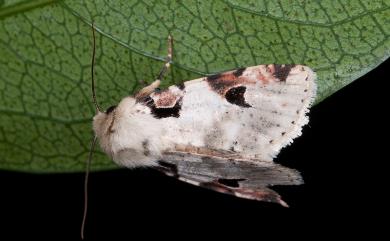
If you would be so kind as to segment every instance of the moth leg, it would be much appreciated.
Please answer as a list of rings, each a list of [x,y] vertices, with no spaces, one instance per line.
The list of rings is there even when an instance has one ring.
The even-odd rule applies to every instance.
[[[161,81],[165,73],[166,73],[170,66],[170,63],[172,59],[172,55],[173,49],[172,44],[173,46],[173,40],[171,36],[172,35],[168,35],[168,53],[164,64],[159,73],[159,74],[156,79],[155,82],[157,81]]]
[[[146,86],[147,82],[143,80],[138,80],[138,84],[141,86],[145,86],[146,87],[144,87],[138,91],[135,95],[135,96],[137,99],[141,99],[147,96],[152,93],[154,89],[152,88],[154,87],[150,87],[150,86],[155,83],[154,82],[150,85]]]
[[[136,99],[140,99],[149,95],[153,93],[159,86],[161,81],[159,80],[155,80],[154,82],[147,86],[141,89],[136,95]]]
[[[147,96],[156,91],[160,85],[162,79],[165,73],[166,73],[170,66],[170,63],[172,59],[172,46],[173,44],[172,43],[173,41],[171,36],[169,34],[168,39],[168,53],[164,64],[159,73],[159,74],[154,82],[147,86],[142,89],[137,93],[136,98],[141,98]]]

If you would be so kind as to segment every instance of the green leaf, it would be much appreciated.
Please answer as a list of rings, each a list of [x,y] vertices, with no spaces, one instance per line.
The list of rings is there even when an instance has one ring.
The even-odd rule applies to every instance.
[[[174,38],[174,64],[163,85],[167,86],[204,75],[227,70],[242,66],[250,66],[268,63],[298,63],[310,66],[318,72],[318,92],[317,103],[378,65],[389,57],[390,11],[390,0],[302,0],[298,1],[286,0],[273,1],[259,0],[192,1],[176,0],[98,1],[0,0],[0,169],[41,172],[66,172],[83,170],[92,136],[91,118],[94,114],[90,91],[90,68],[92,44],[90,23],[92,18],[98,31],[96,67],[97,95],[103,108],[116,103],[122,98],[140,88],[137,80],[153,81],[161,66],[167,50],[166,41],[169,32]],[[102,152],[96,151],[93,162],[94,170],[116,167]]]

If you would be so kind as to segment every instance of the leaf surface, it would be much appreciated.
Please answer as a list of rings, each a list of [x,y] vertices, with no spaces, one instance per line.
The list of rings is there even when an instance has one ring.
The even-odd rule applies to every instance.
[[[149,83],[154,80],[166,55],[166,42],[169,32],[174,38],[174,60],[172,68],[163,82],[163,87],[205,75],[245,66],[272,63],[286,64],[291,63],[310,65],[318,74],[318,90],[317,103],[341,88],[374,68],[389,57],[390,11],[390,0],[353,0],[293,1],[289,0],[271,1],[262,0],[240,1],[236,0],[214,1],[140,1],[53,1],[49,0],[27,1],[0,0],[0,139],[0,169],[41,172],[68,172],[84,170],[91,137],[91,121],[94,111],[91,101],[90,86],[90,75],[92,43],[90,23],[93,19],[97,31],[97,55],[95,68],[98,100],[104,108],[116,104],[123,97],[132,93],[141,87],[138,80],[143,80]],[[96,151],[93,162],[93,169],[98,170],[116,167],[103,153]]]

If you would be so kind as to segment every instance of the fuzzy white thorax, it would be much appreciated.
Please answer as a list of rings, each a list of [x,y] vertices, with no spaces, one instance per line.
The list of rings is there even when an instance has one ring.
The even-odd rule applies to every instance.
[[[141,104],[137,103],[133,97],[125,97],[113,111],[108,114],[101,112],[96,115],[93,120],[93,128],[100,142],[101,148],[117,163],[126,167],[149,166],[154,165],[161,155],[161,151],[166,148],[163,142],[159,138],[162,134],[161,126],[159,126],[156,119],[151,116],[150,111]]]

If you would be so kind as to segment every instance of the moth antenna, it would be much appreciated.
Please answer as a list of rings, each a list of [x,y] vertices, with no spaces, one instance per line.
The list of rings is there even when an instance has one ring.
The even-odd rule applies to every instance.
[[[95,136],[91,144],[90,150],[88,158],[86,165],[85,177],[84,182],[84,209],[82,222],[81,227],[81,238],[83,241],[84,237],[84,233],[87,215],[88,205],[88,184],[90,169],[92,157],[96,142],[97,142],[97,137]]]
[[[95,87],[94,73],[95,55],[95,50],[96,46],[95,39],[95,31],[94,24],[92,21],[91,28],[92,26],[93,44],[93,48],[91,64],[91,79],[92,83],[91,88],[92,86],[92,92],[93,102],[95,106],[96,110],[96,113],[101,112],[96,98]]]

